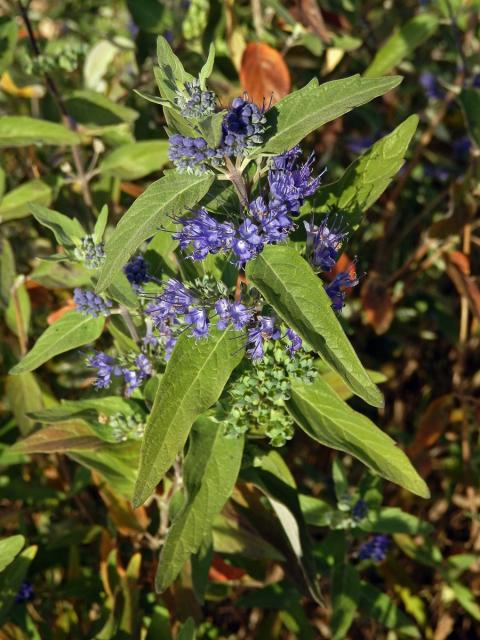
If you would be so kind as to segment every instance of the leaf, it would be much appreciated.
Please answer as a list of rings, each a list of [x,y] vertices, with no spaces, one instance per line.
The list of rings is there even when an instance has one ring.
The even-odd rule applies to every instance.
[[[0,119],[0,148],[29,146],[33,144],[48,145],[75,145],[80,143],[80,139],[78,135],[60,124],[25,116],[2,116]]]
[[[85,83],[85,88],[97,91],[101,91],[106,89],[106,83],[103,79],[107,72],[109,67],[116,56],[120,51],[119,47],[109,40],[102,39],[95,43],[86,55],[83,67],[83,75]]]
[[[418,123],[418,117],[413,115],[403,122],[392,132],[377,142],[359,158],[354,161],[339,180],[320,188],[302,209],[302,214],[306,216],[316,212],[326,212],[338,210],[346,224],[352,229],[357,228],[365,211],[376,201],[389,185],[392,179],[402,167],[405,154],[416,130]]]
[[[14,535],[6,538],[0,539],[0,573],[14,560],[25,544],[25,538],[21,535]]]
[[[401,76],[396,76],[374,79],[367,79],[356,75],[345,79],[330,81],[319,86],[311,82],[300,90],[285,97],[267,112],[267,122],[271,129],[271,133],[265,144],[257,149],[254,153],[281,153],[297,144],[306,136],[323,125],[347,113],[355,107],[364,104],[396,87],[402,80]]]
[[[462,108],[463,113],[469,132],[470,136],[477,147],[480,147],[480,117],[479,113],[480,107],[480,89],[476,88],[463,88],[458,98]]]
[[[0,627],[2,627],[7,620],[7,615],[11,607],[14,603],[15,598],[22,583],[27,573],[29,567],[37,552],[38,546],[30,546],[20,553],[15,559],[0,575]]]
[[[195,640],[196,636],[196,632],[194,619],[190,616],[182,626],[177,636],[177,640]]]
[[[270,245],[265,247],[261,254],[247,265],[246,274],[287,325],[295,331],[319,353],[353,391],[367,402],[375,406],[383,406],[383,396],[365,371],[331,307],[331,301],[324,289],[322,282],[314,273],[306,261],[298,255],[297,251],[291,246]]]
[[[405,533],[413,535],[427,535],[433,533],[433,527],[427,522],[411,514],[404,512],[397,507],[384,507],[379,512],[369,513],[368,519],[361,522],[358,526],[364,531],[374,532],[382,534]]]
[[[83,420],[75,419],[43,428],[30,435],[26,438],[18,441],[14,446],[14,450],[27,454],[40,453],[62,453],[84,449],[95,450],[104,446],[104,441],[96,437],[90,427]]]
[[[20,336],[22,331],[24,336],[28,335],[31,317],[31,304],[27,289],[24,283],[20,281],[14,285],[5,315],[5,320],[8,327],[15,335]]]
[[[287,409],[299,425],[310,437],[324,445],[351,454],[380,475],[422,497],[428,498],[430,494],[425,482],[417,473],[406,456],[389,436],[378,428],[366,417],[350,408],[329,386],[320,376],[311,384],[292,382],[291,398],[287,403]]]
[[[130,499],[132,494],[137,476],[137,471],[139,459],[140,443],[137,441],[129,441],[118,444],[110,444],[104,443],[101,447],[94,450],[77,450],[68,452],[68,456],[80,464],[100,474],[114,491],[127,498]]]
[[[376,272],[371,272],[368,276],[363,285],[361,291],[361,299],[363,311],[364,322],[372,326],[377,335],[382,335],[388,330],[395,317],[395,307],[393,301],[392,291],[384,281],[382,277]]]
[[[51,186],[44,181],[39,179],[35,179],[22,184],[5,195],[0,205],[0,223],[6,222],[26,217],[31,214],[30,207],[30,203],[37,203],[41,205],[49,205],[53,196]]]
[[[439,20],[435,15],[427,13],[423,13],[412,18],[391,35],[385,43],[377,52],[372,62],[365,72],[363,77],[370,78],[377,77],[390,72],[395,67],[407,57],[419,46],[435,33],[439,25]]]
[[[469,615],[471,615],[475,620],[480,621],[480,607],[475,596],[469,588],[463,584],[457,581],[453,581],[450,585],[452,589],[456,599]]]
[[[248,94],[251,100],[261,107],[271,101],[273,105],[289,93],[291,88],[291,79],[289,70],[281,53],[267,44],[259,42],[253,42],[248,44],[243,53],[240,71],[240,81],[243,88]]]
[[[235,334],[228,331],[215,331],[206,339],[197,341],[183,333],[174,349],[158,388],[157,394],[148,420],[142,445],[140,466],[138,479],[133,500],[134,506],[139,506],[146,500],[169,469],[185,444],[194,421],[217,401],[234,368],[238,365],[244,355],[233,338]]]
[[[157,40],[157,51],[158,67],[154,71],[160,93],[163,98],[173,102],[176,95],[177,87],[193,79],[192,75],[186,72],[180,60],[173,52],[168,42],[163,36],[159,36]]]
[[[115,149],[104,157],[99,166],[100,172],[125,180],[135,180],[146,176],[153,172],[161,170],[164,165],[168,162],[168,147],[169,145],[167,140],[152,140],[132,143],[123,145]]]
[[[108,206],[104,205],[102,208],[95,224],[94,230],[93,237],[94,242],[98,244],[102,242],[107,224],[109,215]]]
[[[79,240],[87,234],[76,218],[71,218],[63,214],[34,203],[29,206],[34,217],[39,223],[52,231],[59,245],[72,249],[75,245],[75,240]]]
[[[243,438],[225,438],[223,426],[207,418],[201,418],[195,424],[190,435],[189,451],[185,459],[184,470],[185,500],[181,509],[177,514],[170,528],[164,545],[161,550],[156,578],[156,590],[162,592],[173,583],[185,563],[191,555],[197,553],[206,539],[210,538],[214,518],[219,514],[230,495],[237,479],[241,463],[244,443]]]
[[[346,636],[355,616],[358,604],[358,596],[360,585],[359,575],[356,569],[352,566],[348,564],[338,564],[333,567],[332,576],[332,607],[333,609],[331,622],[332,640],[343,640]]]
[[[372,585],[361,580],[358,596],[358,608],[367,616],[369,620],[374,619],[389,629],[397,630],[403,636],[419,639],[421,636],[420,632],[411,619],[402,612],[395,604],[388,595],[384,593]]]
[[[34,411],[41,410],[44,406],[43,395],[36,378],[31,372],[25,372],[18,375],[12,375],[7,377],[6,384],[6,391],[9,405],[15,417],[15,421],[19,428],[22,435],[26,435],[34,427],[34,421],[28,417],[28,414]]]
[[[210,76],[213,70],[215,58],[215,47],[213,43],[210,43],[208,56],[199,74],[198,78],[202,89],[206,89],[206,81]]]
[[[124,417],[132,416],[143,413],[139,404],[133,400],[128,400],[120,397],[112,396],[105,396],[103,397],[96,397],[79,400],[61,400],[61,404],[38,411],[31,412],[31,417],[40,422],[46,423],[64,421],[76,415],[81,415],[87,417],[96,417],[100,414],[110,416],[116,414],[120,414]]]
[[[16,269],[15,260],[11,245],[6,238],[2,238],[0,246],[1,247],[0,262],[0,304],[4,309],[8,306],[10,299],[13,285],[14,285],[16,273]]]
[[[222,122],[227,111],[223,110],[206,118],[197,124],[209,147],[215,148],[219,146],[222,135]]]
[[[140,29],[149,33],[158,33],[162,31],[165,26],[163,22],[166,8],[162,3],[157,0],[143,0],[139,3],[138,0],[127,0],[127,5],[135,23]]]
[[[65,100],[65,105],[70,116],[83,125],[92,125],[95,127],[101,126],[101,127],[125,123],[132,124],[139,116],[138,112],[132,109],[111,100],[99,92],[88,89],[73,91]]]
[[[106,258],[97,286],[98,291],[105,289],[112,281],[116,274],[145,240],[154,235],[158,229],[169,221],[169,216],[174,216],[195,205],[207,192],[214,179],[212,175],[195,176],[191,175],[179,175],[175,171],[167,174],[149,186],[124,215],[106,244],[105,248]]]
[[[85,316],[75,310],[64,315],[57,321],[46,329],[37,341],[34,346],[10,372],[12,375],[34,370],[55,356],[78,347],[94,342],[102,333],[105,321],[103,317],[95,318],[91,316]]]
[[[271,450],[266,454],[257,457],[256,464],[262,467],[247,469],[242,475],[246,480],[256,485],[267,497],[287,538],[292,553],[311,596],[317,603],[322,603],[321,594],[317,578],[317,571],[313,552],[313,548],[300,505],[298,491],[293,478],[287,466],[281,456],[275,451]]]
[[[5,15],[0,17],[0,75],[4,74],[3,73],[12,62],[17,38],[17,25],[14,17],[9,17]]]

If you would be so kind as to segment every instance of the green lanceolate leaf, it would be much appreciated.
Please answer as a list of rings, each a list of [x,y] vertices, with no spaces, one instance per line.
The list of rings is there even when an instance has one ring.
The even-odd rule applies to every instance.
[[[215,148],[219,146],[222,134],[222,124],[226,111],[223,110],[208,117],[201,121],[198,125],[202,135],[210,147]]]
[[[377,142],[359,158],[351,164],[340,179],[319,189],[306,205],[302,209],[302,215],[308,216],[314,213],[337,211],[341,212],[342,219],[352,230],[359,226],[363,213],[381,196],[403,164],[405,154],[418,125],[418,117],[414,115],[408,118],[392,132]]]
[[[34,425],[34,421],[28,417],[28,413],[43,409],[44,405],[44,401],[42,392],[34,373],[29,372],[25,372],[20,374],[8,376],[5,384],[7,396],[10,408],[14,416],[21,433],[25,435],[30,432]]]
[[[0,539],[0,572],[4,570],[15,558],[24,546],[25,542],[25,538],[21,535],[15,535],[6,538]]]
[[[374,79],[366,79],[356,75],[345,79],[331,81],[317,86],[312,83],[284,98],[268,111],[267,120],[271,133],[265,144],[256,151],[255,156],[259,153],[281,153],[299,143],[305,136],[327,123],[350,111],[355,107],[364,104],[394,88],[401,82],[402,78],[398,76]]]
[[[177,640],[195,640],[196,636],[196,632],[194,619],[190,617],[186,621],[182,626],[177,636]]]
[[[320,376],[310,385],[297,382],[292,382],[291,398],[287,403],[288,410],[299,425],[310,437],[324,445],[351,454],[380,475],[422,497],[428,498],[430,494],[427,486],[415,470],[406,456],[389,436],[378,428],[366,417],[350,408]]]
[[[0,148],[11,147],[20,147],[34,144],[45,145],[72,145],[79,144],[80,140],[79,136],[67,128],[60,124],[25,116],[4,116],[0,118]]]
[[[301,573],[301,582],[306,584],[312,598],[321,604],[322,600],[317,577],[317,570],[313,552],[313,548],[300,504],[298,491],[293,477],[288,467],[278,452],[270,450],[266,455],[257,456],[256,467],[248,469],[242,474],[242,478],[253,483],[265,494],[279,521],[289,544],[290,549]]]
[[[96,288],[100,291],[104,289],[112,282],[116,274],[145,240],[155,234],[160,226],[166,226],[170,220],[168,216],[175,215],[195,205],[207,192],[214,179],[213,175],[196,176],[171,172],[149,186],[146,190],[134,203],[121,219],[114,232],[105,245],[106,259]]]
[[[34,346],[14,368],[9,373],[16,374],[34,370],[55,356],[78,347],[94,342],[102,333],[105,321],[103,317],[95,318],[91,316],[85,316],[75,310],[67,313],[46,329]]]
[[[206,538],[210,538],[214,518],[219,514],[234,487],[239,472],[243,450],[243,439],[225,438],[222,425],[207,418],[200,418],[195,424],[191,432],[189,448],[184,467],[185,501],[172,524],[161,552],[156,577],[156,589],[161,592],[171,585],[190,556],[197,553]]]
[[[196,342],[193,338],[183,334],[175,347],[160,383],[148,421],[142,446],[139,474],[133,501],[137,507],[146,500],[173,463],[185,444],[194,421],[217,401],[234,368],[238,365],[243,356],[231,332],[215,332],[207,339]]]
[[[288,246],[266,246],[259,256],[247,264],[246,275],[259,290],[271,306],[276,310],[280,317],[320,354],[333,369],[338,373],[353,392],[374,406],[382,406],[383,400],[381,393],[365,371],[331,307],[331,301],[324,289],[322,282],[314,273],[306,261],[300,257],[295,249]]]
[[[163,36],[159,36],[157,40],[157,54],[159,67],[155,71],[155,75],[162,98],[169,100],[173,102],[176,96],[177,86],[193,79],[192,75],[186,72],[180,60],[173,52],[168,42]]]
[[[436,31],[439,25],[439,21],[437,17],[431,14],[426,13],[416,16],[403,25],[400,29],[393,33],[383,46],[379,49],[372,62],[365,72],[364,76],[368,78],[378,77],[389,72],[426,40]]]
[[[108,206],[104,205],[101,210],[99,215],[96,221],[94,229],[93,238],[94,242],[98,244],[102,241],[108,221],[109,212],[108,210]]]
[[[359,575],[355,568],[348,564],[339,564],[334,566],[332,573],[332,608],[333,610],[331,622],[332,640],[343,640],[345,637],[353,621],[358,605],[358,594],[360,586],[360,582]]]
[[[461,105],[465,120],[471,137],[477,147],[480,147],[480,89],[476,88],[464,88],[461,92],[458,98]]]
[[[132,143],[123,145],[115,149],[103,158],[99,166],[100,172],[125,180],[135,180],[146,176],[155,171],[159,171],[168,161],[168,140],[151,140]]]
[[[209,47],[209,51],[207,59],[200,72],[199,77],[200,85],[202,89],[206,89],[206,81],[210,76],[213,70],[214,63],[215,59],[215,47],[212,42]]]
[[[1,251],[0,256],[0,306],[3,308],[7,308],[11,297],[11,292],[15,281],[16,271],[15,259],[11,245],[6,238],[2,238],[0,242],[0,247]]]
[[[30,215],[30,208],[31,204],[36,203],[43,205],[49,205],[53,196],[52,187],[44,181],[39,179],[35,179],[22,184],[5,195],[0,205],[0,223],[23,218]]]
[[[76,218],[71,218],[63,214],[38,204],[32,203],[30,209],[34,217],[39,223],[52,231],[58,243],[66,248],[75,246],[75,240],[79,240],[87,234]]]

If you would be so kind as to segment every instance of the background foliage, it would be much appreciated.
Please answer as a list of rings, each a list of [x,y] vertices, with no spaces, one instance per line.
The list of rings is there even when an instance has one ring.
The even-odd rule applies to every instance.
[[[2,413],[0,425],[0,534],[0,638],[223,638],[474,638],[480,634],[479,582],[478,329],[480,302],[476,274],[480,76],[478,2],[471,0],[390,3],[348,0],[281,2],[275,0],[63,2],[32,0],[26,22],[16,4],[0,1],[0,193],[2,346]],[[176,476],[146,505],[133,510],[128,500],[134,483],[139,442],[93,441],[84,420],[130,412],[136,424],[145,421],[126,400],[110,407],[92,393],[78,417],[56,399],[84,398],[92,385],[82,351],[51,359],[57,352],[48,344],[39,372],[7,373],[49,324],[69,323],[80,344],[101,334],[104,322],[72,317],[71,289],[90,280],[83,266],[42,259],[54,255],[63,239],[40,224],[44,206],[69,214],[74,236],[78,222],[91,233],[104,203],[108,203],[112,226],[168,164],[162,110],[139,95],[156,95],[153,66],[158,35],[163,33],[190,72],[199,73],[212,41],[218,51],[210,83],[225,105],[244,90],[257,102],[272,94],[274,102],[317,77],[321,83],[359,73],[369,78],[399,73],[404,82],[384,96],[323,126],[305,141],[337,186],[313,204],[320,211],[336,205],[350,213],[352,227],[361,222],[351,203],[372,204],[340,262],[358,256],[362,287],[350,295],[341,320],[363,363],[376,373],[387,400],[383,409],[367,408],[368,416],[394,438],[409,455],[433,494],[428,501],[366,473],[351,457],[311,443],[299,430],[283,454],[290,471],[277,455],[262,455],[260,468],[236,486],[233,503],[215,520],[212,558],[205,548],[181,574],[178,582],[161,596],[154,593],[157,556],[168,526],[168,502]],[[373,533],[390,535],[388,558],[380,564],[359,560],[358,548]],[[306,528],[297,532],[276,501],[275,471],[292,489],[290,510]],[[322,574],[323,603],[316,603],[309,575],[309,555]],[[391,132],[401,125],[404,136],[414,134],[414,113],[421,119],[404,166],[400,160],[407,150]],[[370,516],[353,528],[350,509],[360,496],[369,506]],[[382,137],[375,160],[358,156]],[[301,385],[293,390],[290,411],[303,401]],[[295,553],[299,546],[308,559],[299,565]],[[231,460],[235,452],[221,450],[219,459]],[[129,228],[122,243],[143,230]],[[343,399],[349,391],[332,378]],[[365,412],[365,405],[353,398],[352,406]]]

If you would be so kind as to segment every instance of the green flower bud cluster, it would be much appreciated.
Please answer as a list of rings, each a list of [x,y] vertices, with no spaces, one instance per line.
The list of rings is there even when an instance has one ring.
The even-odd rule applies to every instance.
[[[73,72],[80,65],[80,58],[84,56],[89,48],[84,43],[73,42],[67,43],[63,42],[54,48],[40,55],[35,58],[25,57],[24,63],[24,67],[27,74],[36,76],[57,71]]]
[[[246,433],[252,438],[269,438],[270,446],[281,447],[294,436],[294,422],[286,408],[286,402],[290,396],[291,383],[293,379],[298,379],[305,383],[312,383],[317,374],[311,355],[302,349],[293,358],[280,346],[268,342],[265,349],[265,355],[262,360],[254,363],[247,369],[228,387],[226,395],[229,408],[224,420],[226,436],[234,438]]]
[[[130,415],[126,416],[120,413],[115,413],[110,416],[108,422],[110,428],[111,428],[113,436],[117,442],[124,442],[128,440],[140,440],[144,436],[145,424],[142,420],[142,415]]]
[[[105,258],[104,247],[104,242],[96,243],[92,235],[87,235],[82,238],[81,247],[78,247],[75,252],[77,259],[84,263],[88,269],[98,269],[103,263]]]

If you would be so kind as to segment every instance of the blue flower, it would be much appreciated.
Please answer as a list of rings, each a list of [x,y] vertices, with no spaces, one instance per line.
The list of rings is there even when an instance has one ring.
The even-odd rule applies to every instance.
[[[358,556],[360,560],[365,560],[370,559],[376,562],[380,562],[384,560],[387,554],[390,543],[388,536],[384,535],[378,535],[362,545],[359,550]]]
[[[420,75],[419,80],[427,96],[432,99],[439,99],[444,98],[445,92],[440,86],[436,78],[431,72],[425,72]]]
[[[200,137],[194,138],[183,136],[179,134],[174,134],[169,139],[169,146],[168,157],[175,165],[178,171],[199,175],[206,172],[211,171],[212,167],[217,166],[221,163],[222,155],[219,150],[210,148],[204,138]]]
[[[305,198],[313,195],[319,185],[322,174],[313,179],[311,175],[311,167],[314,161],[313,153],[303,165],[297,164],[300,153],[299,148],[295,147],[289,151],[274,158],[268,176],[270,191],[269,211],[281,211],[285,213],[298,213]]]
[[[102,352],[96,352],[95,354],[87,359],[88,366],[97,369],[96,380],[94,384],[97,389],[108,388],[112,381],[112,376],[118,376],[122,375],[122,369],[115,362],[114,358]]]
[[[247,307],[240,302],[235,302],[231,304],[230,311],[230,318],[233,326],[236,330],[240,330],[244,328],[250,321],[253,315],[253,309]]]
[[[258,226],[247,217],[238,229],[238,235],[233,242],[232,247],[233,250],[238,259],[238,264],[243,264],[257,255],[262,249],[264,245],[264,241],[260,235]]]
[[[195,299],[191,292],[182,283],[172,277],[167,281],[161,294],[156,297],[155,301],[146,307],[146,313],[151,316],[155,325],[161,324],[166,318],[175,321],[179,316],[188,312],[189,308],[195,301]]]
[[[281,338],[281,331],[276,325],[276,318],[267,316],[258,316],[256,326],[252,327],[247,330],[247,344],[251,346],[247,350],[247,354],[252,360],[257,361],[262,359],[264,355],[264,342],[267,340],[277,340]]]
[[[295,331],[290,328],[288,328],[286,332],[286,336],[290,342],[290,345],[286,348],[291,357],[294,357],[295,353],[302,348],[302,340]]]
[[[226,329],[230,321],[230,312],[231,304],[229,300],[223,298],[216,301],[214,306],[216,314],[218,315],[217,328],[220,330]]]
[[[178,90],[175,99],[175,104],[180,109],[180,113],[186,118],[200,119],[205,118],[215,112],[215,105],[216,99],[215,95],[212,91],[202,90],[198,79],[192,79],[194,80],[185,82],[184,92]]]
[[[28,602],[32,600],[34,596],[34,590],[30,581],[24,580],[21,584],[15,597],[15,603],[19,604]]]
[[[304,224],[307,232],[306,253],[312,265],[319,268],[323,271],[329,272],[336,264],[338,257],[338,252],[347,233],[341,230],[340,226],[335,219],[331,225],[326,216],[319,226],[305,222]]]
[[[345,293],[344,288],[350,288],[356,286],[359,281],[355,273],[341,272],[335,276],[333,281],[324,288],[326,292],[332,300],[332,308],[337,312],[341,311],[345,302]]]
[[[208,319],[208,314],[205,308],[201,307],[196,307],[191,310],[186,314],[184,318],[186,323],[191,324],[191,335],[196,338],[207,338],[209,330]]]
[[[79,288],[75,288],[73,298],[76,306],[79,312],[96,317],[102,315],[106,316],[110,315],[110,309],[113,305],[112,301],[103,298],[92,291]]]
[[[263,110],[256,105],[241,98],[235,98],[232,103],[222,123],[222,134],[223,132],[221,147],[224,154],[229,156],[236,155],[240,155],[246,150],[262,143],[265,131],[266,118]]]
[[[368,507],[363,499],[359,499],[355,504],[352,509],[352,517],[354,521],[359,521],[363,519],[367,516],[368,512]]]
[[[132,286],[137,289],[143,284],[149,280],[147,264],[143,256],[137,256],[131,258],[129,262],[123,268],[125,275]]]
[[[179,222],[183,225],[182,231],[173,234],[173,238],[179,241],[180,247],[183,252],[192,247],[193,250],[191,256],[195,260],[204,260],[208,254],[215,254],[222,251],[228,250],[232,246],[235,230],[231,223],[221,223],[216,220],[203,208],[195,212],[193,217],[182,217]]]

